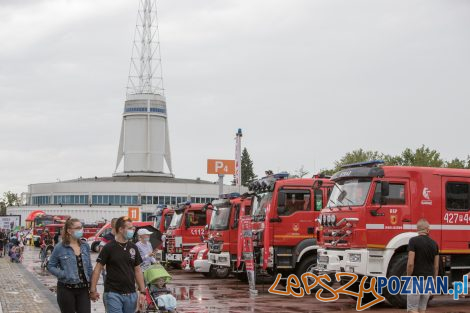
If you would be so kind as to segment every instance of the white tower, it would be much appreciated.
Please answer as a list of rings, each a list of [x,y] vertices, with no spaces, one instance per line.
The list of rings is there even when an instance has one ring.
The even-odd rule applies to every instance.
[[[117,176],[126,175],[172,176],[172,170],[166,104],[163,85],[159,37],[157,19],[156,0],[139,0],[139,7],[127,88],[127,98],[125,102],[118,154],[116,168],[116,172],[123,159],[123,172],[113,174]],[[165,172],[165,162],[169,172]]]

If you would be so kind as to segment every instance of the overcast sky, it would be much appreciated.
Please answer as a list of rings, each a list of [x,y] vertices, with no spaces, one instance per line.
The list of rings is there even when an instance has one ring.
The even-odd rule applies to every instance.
[[[177,177],[217,179],[206,174],[206,158],[234,158],[234,133],[239,127],[244,131],[243,143],[252,156],[257,174],[262,174],[265,169],[293,171],[303,165],[312,173],[330,166],[346,152],[360,147],[395,154],[407,147],[415,148],[423,144],[440,151],[445,159],[470,155],[470,1],[462,0],[423,1],[244,0],[160,0],[158,4],[164,83],[166,91],[174,172]],[[111,175],[115,167],[127,78],[138,5],[138,0],[0,0],[0,191],[26,192],[28,184],[84,177]]]

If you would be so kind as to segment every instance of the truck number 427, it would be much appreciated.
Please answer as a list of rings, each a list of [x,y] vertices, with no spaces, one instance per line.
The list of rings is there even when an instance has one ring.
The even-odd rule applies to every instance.
[[[470,217],[469,214],[450,213],[446,213],[444,216],[444,221],[449,224],[458,223],[467,223],[467,225],[470,221]]]

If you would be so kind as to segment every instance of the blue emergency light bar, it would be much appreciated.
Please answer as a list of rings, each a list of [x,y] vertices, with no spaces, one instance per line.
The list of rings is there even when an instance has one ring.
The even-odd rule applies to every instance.
[[[233,199],[241,196],[239,195],[241,194],[234,192],[233,193],[223,194],[219,195],[219,199]]]
[[[384,164],[384,161],[382,160],[372,160],[370,161],[360,162],[341,166],[341,168],[345,169],[347,168],[366,167],[372,167],[380,165],[380,164]]]

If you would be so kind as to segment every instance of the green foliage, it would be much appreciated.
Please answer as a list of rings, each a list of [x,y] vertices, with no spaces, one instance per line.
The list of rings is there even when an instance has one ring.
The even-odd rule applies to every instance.
[[[395,156],[381,153],[377,151],[369,151],[361,149],[354,150],[345,154],[342,158],[334,163],[335,167],[332,169],[326,169],[321,172],[327,175],[331,175],[340,170],[341,170],[341,166],[354,163],[380,159],[384,160],[385,165],[412,166],[437,167],[459,168],[470,169],[470,156],[468,156],[466,160],[455,158],[450,161],[443,160],[439,152],[423,145],[415,150],[407,148],[400,154]]]
[[[0,200],[0,215],[5,215],[6,213],[6,209],[8,206],[12,206],[19,205],[20,203],[20,198],[17,194],[10,191],[3,193],[3,197]]]
[[[257,176],[254,174],[253,163],[248,152],[246,148],[244,148],[242,152],[241,159],[241,184],[244,186],[248,186],[248,183],[254,180]]]

